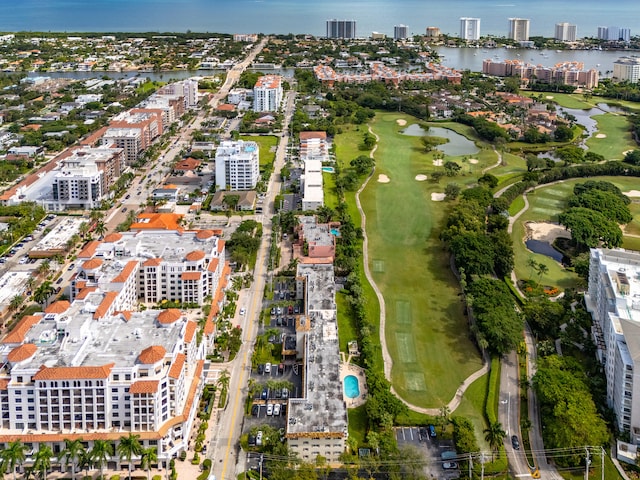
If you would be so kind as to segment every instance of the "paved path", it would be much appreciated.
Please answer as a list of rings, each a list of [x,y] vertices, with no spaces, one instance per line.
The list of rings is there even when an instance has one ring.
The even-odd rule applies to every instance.
[[[498,161],[494,164],[483,169],[482,172],[483,175],[489,171],[500,166],[502,163],[502,155],[494,146],[492,147],[498,158]]]
[[[378,299],[380,307],[380,340],[384,366],[385,377],[391,382],[391,373],[393,365],[393,360],[388,349],[385,332],[386,326],[386,309],[384,297],[374,280],[369,268],[368,245],[368,238],[366,230],[366,217],[360,201],[360,194],[368,184],[375,172],[375,166],[371,173],[357,192],[355,196],[357,207],[361,217],[361,226],[363,234],[363,259],[365,276],[368,281],[374,290]],[[488,372],[490,367],[490,362],[484,357],[482,367],[464,380],[447,406],[450,412],[453,412],[459,405],[464,393],[470,384]],[[420,413],[431,415],[440,415],[440,408],[425,408],[414,405],[403,399],[391,385],[391,392],[405,404],[410,409]],[[379,138],[369,126],[369,132],[375,136],[376,140],[376,144],[370,153],[370,157],[373,158],[378,145]]]

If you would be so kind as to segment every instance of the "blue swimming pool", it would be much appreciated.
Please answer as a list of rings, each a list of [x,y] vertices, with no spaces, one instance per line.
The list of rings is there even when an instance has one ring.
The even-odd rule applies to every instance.
[[[339,230],[335,228],[331,228],[330,231],[331,234],[337,237],[340,237],[340,232]]]
[[[349,398],[355,398],[360,395],[359,384],[357,377],[349,375],[344,378],[344,387],[345,395]]]
[[[335,171],[333,167],[322,167],[322,171],[325,172],[330,173],[334,173]]]

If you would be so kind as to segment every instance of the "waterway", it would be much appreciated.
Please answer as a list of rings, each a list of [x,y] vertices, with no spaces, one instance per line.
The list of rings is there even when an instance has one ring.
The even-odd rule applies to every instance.
[[[425,135],[445,138],[449,141],[445,144],[439,145],[435,148],[450,156],[472,155],[480,152],[476,145],[465,137],[452,130],[439,127],[430,127],[427,132],[417,124],[412,124],[405,129],[402,133],[409,136],[423,136]]]

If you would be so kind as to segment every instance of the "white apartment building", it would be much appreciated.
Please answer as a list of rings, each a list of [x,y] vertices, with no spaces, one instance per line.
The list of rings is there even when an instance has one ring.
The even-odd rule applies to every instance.
[[[323,183],[322,168],[322,162],[319,160],[307,160],[305,163],[304,173],[300,179],[303,196],[302,201],[302,211],[312,211],[324,205]]]
[[[27,445],[26,462],[31,462],[40,445],[49,445],[56,457],[64,447],[64,440],[82,439],[90,445],[97,439],[115,441],[131,432],[138,435],[144,447],[156,449],[159,462],[164,463],[186,448],[197,411],[197,404],[204,382],[203,374],[205,343],[197,344],[195,321],[190,321],[178,310],[149,310],[142,312],[116,311],[110,293],[97,289],[70,304],[66,301],[55,302],[42,313],[24,317],[0,343],[0,354],[3,366],[0,370],[0,449],[18,438]],[[108,468],[121,468],[117,455],[109,459]]]
[[[326,38],[356,39],[356,20],[344,20],[332,19],[326,21]]]
[[[172,96],[176,95],[184,97],[184,109],[191,109],[197,107],[198,103],[198,81],[195,79],[187,79],[179,82],[171,83],[163,87],[156,92],[155,95],[161,96],[165,95]]]
[[[622,249],[592,249],[590,257],[589,288],[585,298],[586,305],[593,318],[592,335],[597,348],[597,354],[604,367],[607,384],[607,404],[616,413],[618,428],[622,431],[630,433],[632,444],[640,445],[640,252],[626,251]]]
[[[91,209],[99,207],[102,200],[110,196],[109,188],[118,179],[125,167],[124,156],[124,150],[119,148],[103,147],[98,148],[82,147],[75,150],[70,155],[59,162],[60,168],[54,174],[52,185],[52,201],[47,201],[48,208],[57,211],[68,209]]]
[[[102,145],[113,146],[124,150],[125,160],[128,165],[135,163],[138,159],[139,154],[143,149],[143,141],[141,128],[108,128],[105,132],[102,139]]]
[[[566,22],[562,22],[555,25],[555,40],[565,42],[575,42],[577,37],[577,26],[573,24]]]
[[[407,25],[401,24],[399,25],[395,25],[394,28],[394,39],[397,40],[404,40],[408,38],[409,38],[409,28]]]
[[[250,190],[255,188],[259,178],[259,148],[257,142],[247,141],[222,141],[216,151],[215,162],[216,184],[217,190]]]
[[[327,141],[327,136],[325,131],[304,131],[299,133],[300,145],[300,149],[299,153],[301,161],[314,160],[319,160],[323,162],[327,162],[331,160],[329,156],[329,145]]]
[[[527,41],[529,40],[530,20],[521,18],[509,18],[509,27],[508,38],[514,40],[518,42]]]
[[[254,111],[260,112],[271,111],[277,111],[282,101],[283,96],[282,77],[278,75],[265,75],[258,79],[254,88]]]
[[[622,57],[615,61],[613,65],[613,81],[618,82],[623,82],[638,83],[640,80],[640,56],[630,56],[626,57]]]
[[[460,17],[460,38],[467,41],[476,41],[480,39],[480,28],[481,18]]]
[[[615,42],[622,41],[626,42],[630,42],[631,33],[629,28],[623,28],[616,26],[608,26],[610,27],[599,26],[598,31],[597,38],[603,40]]]
[[[154,304],[165,300],[202,305],[208,295],[215,299],[221,287],[225,262],[224,241],[209,231],[150,230],[144,231],[115,233],[108,235],[100,242],[93,242],[78,255],[79,265],[71,283],[71,299],[77,299],[87,289],[97,289],[117,292],[120,304],[119,309],[126,310],[135,309],[140,302]]]
[[[319,456],[323,456],[330,463],[340,462],[340,456],[344,451],[348,435],[347,411],[340,374],[340,357],[338,339],[337,312],[335,298],[334,270],[332,264],[305,264],[299,263],[297,267],[296,284],[296,298],[304,300],[304,312],[296,323],[298,354],[303,365],[301,398],[290,398],[288,402],[286,429],[285,435],[289,447],[303,461],[312,462]]]

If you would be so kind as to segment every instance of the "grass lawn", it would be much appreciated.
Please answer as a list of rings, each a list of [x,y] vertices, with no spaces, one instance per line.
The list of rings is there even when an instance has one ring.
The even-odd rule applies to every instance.
[[[481,359],[475,347],[469,340],[467,323],[463,314],[458,285],[449,267],[449,262],[438,236],[438,227],[444,219],[448,208],[446,203],[435,203],[430,199],[431,192],[442,192],[444,187],[430,182],[417,182],[414,176],[419,173],[431,173],[438,167],[433,166],[433,154],[422,153],[419,137],[407,137],[398,132],[402,129],[395,120],[402,118],[411,123],[414,119],[400,114],[378,113],[372,123],[373,131],[380,136],[376,158],[376,175],[360,196],[366,214],[372,273],[385,298],[387,327],[385,333],[389,350],[394,362],[391,380],[398,394],[411,403],[426,407],[438,407],[450,401],[462,380],[481,366]],[[468,175],[449,179],[461,184],[473,182],[475,177]],[[387,174],[391,183],[384,184],[376,181],[379,174]],[[466,164],[465,171],[475,173],[481,164]]]
[[[358,340],[358,334],[357,336],[356,326],[350,313],[350,308],[346,296],[343,292],[339,291],[336,295],[337,314],[339,338],[340,352],[348,352],[348,342],[352,340]]]
[[[365,404],[363,406],[347,409],[348,417],[348,430],[349,436],[355,438],[359,445],[364,445],[368,426],[368,421]]]
[[[589,180],[597,180],[608,181],[619,187],[623,192],[631,190],[638,186],[638,180],[630,177],[596,177],[588,179],[584,178],[568,180],[562,183],[549,186],[542,186],[536,189],[534,194],[528,194],[529,208],[518,220],[514,226],[512,235],[515,258],[515,271],[519,279],[527,279],[532,277],[531,269],[527,265],[527,259],[532,258],[538,262],[545,263],[549,268],[549,272],[536,281],[547,285],[551,285],[563,288],[575,287],[578,277],[572,272],[568,271],[558,263],[546,256],[539,254],[535,254],[526,248],[523,241],[525,237],[525,223],[531,221],[543,222],[547,221],[558,222],[558,216],[565,208],[567,199],[572,193],[574,185]],[[623,247],[627,248],[640,247],[640,238],[625,237]],[[640,223],[640,208],[633,207],[632,212],[634,219],[631,223],[632,225]]]
[[[510,206],[508,211],[510,216],[514,216],[516,214],[525,207],[524,197],[520,196],[515,199]]]
[[[255,141],[259,146],[260,166],[271,165],[275,162],[276,149],[279,139],[278,137],[270,135],[243,135],[238,138],[245,141]]]
[[[486,393],[487,395],[489,380],[489,375],[485,374],[470,385],[466,391],[460,405],[451,416],[464,416],[470,419],[474,426],[474,431],[478,445],[482,451],[490,451],[490,447],[484,438],[483,430],[488,428],[488,424],[483,414],[485,407]]]
[[[590,137],[586,142],[589,151],[602,155],[608,160],[616,159],[620,160],[624,157],[623,152],[637,148],[635,143],[629,130],[629,122],[626,116],[616,114],[608,113],[591,117],[596,120],[598,125],[598,132]],[[606,138],[597,138],[597,135],[606,135]]]

